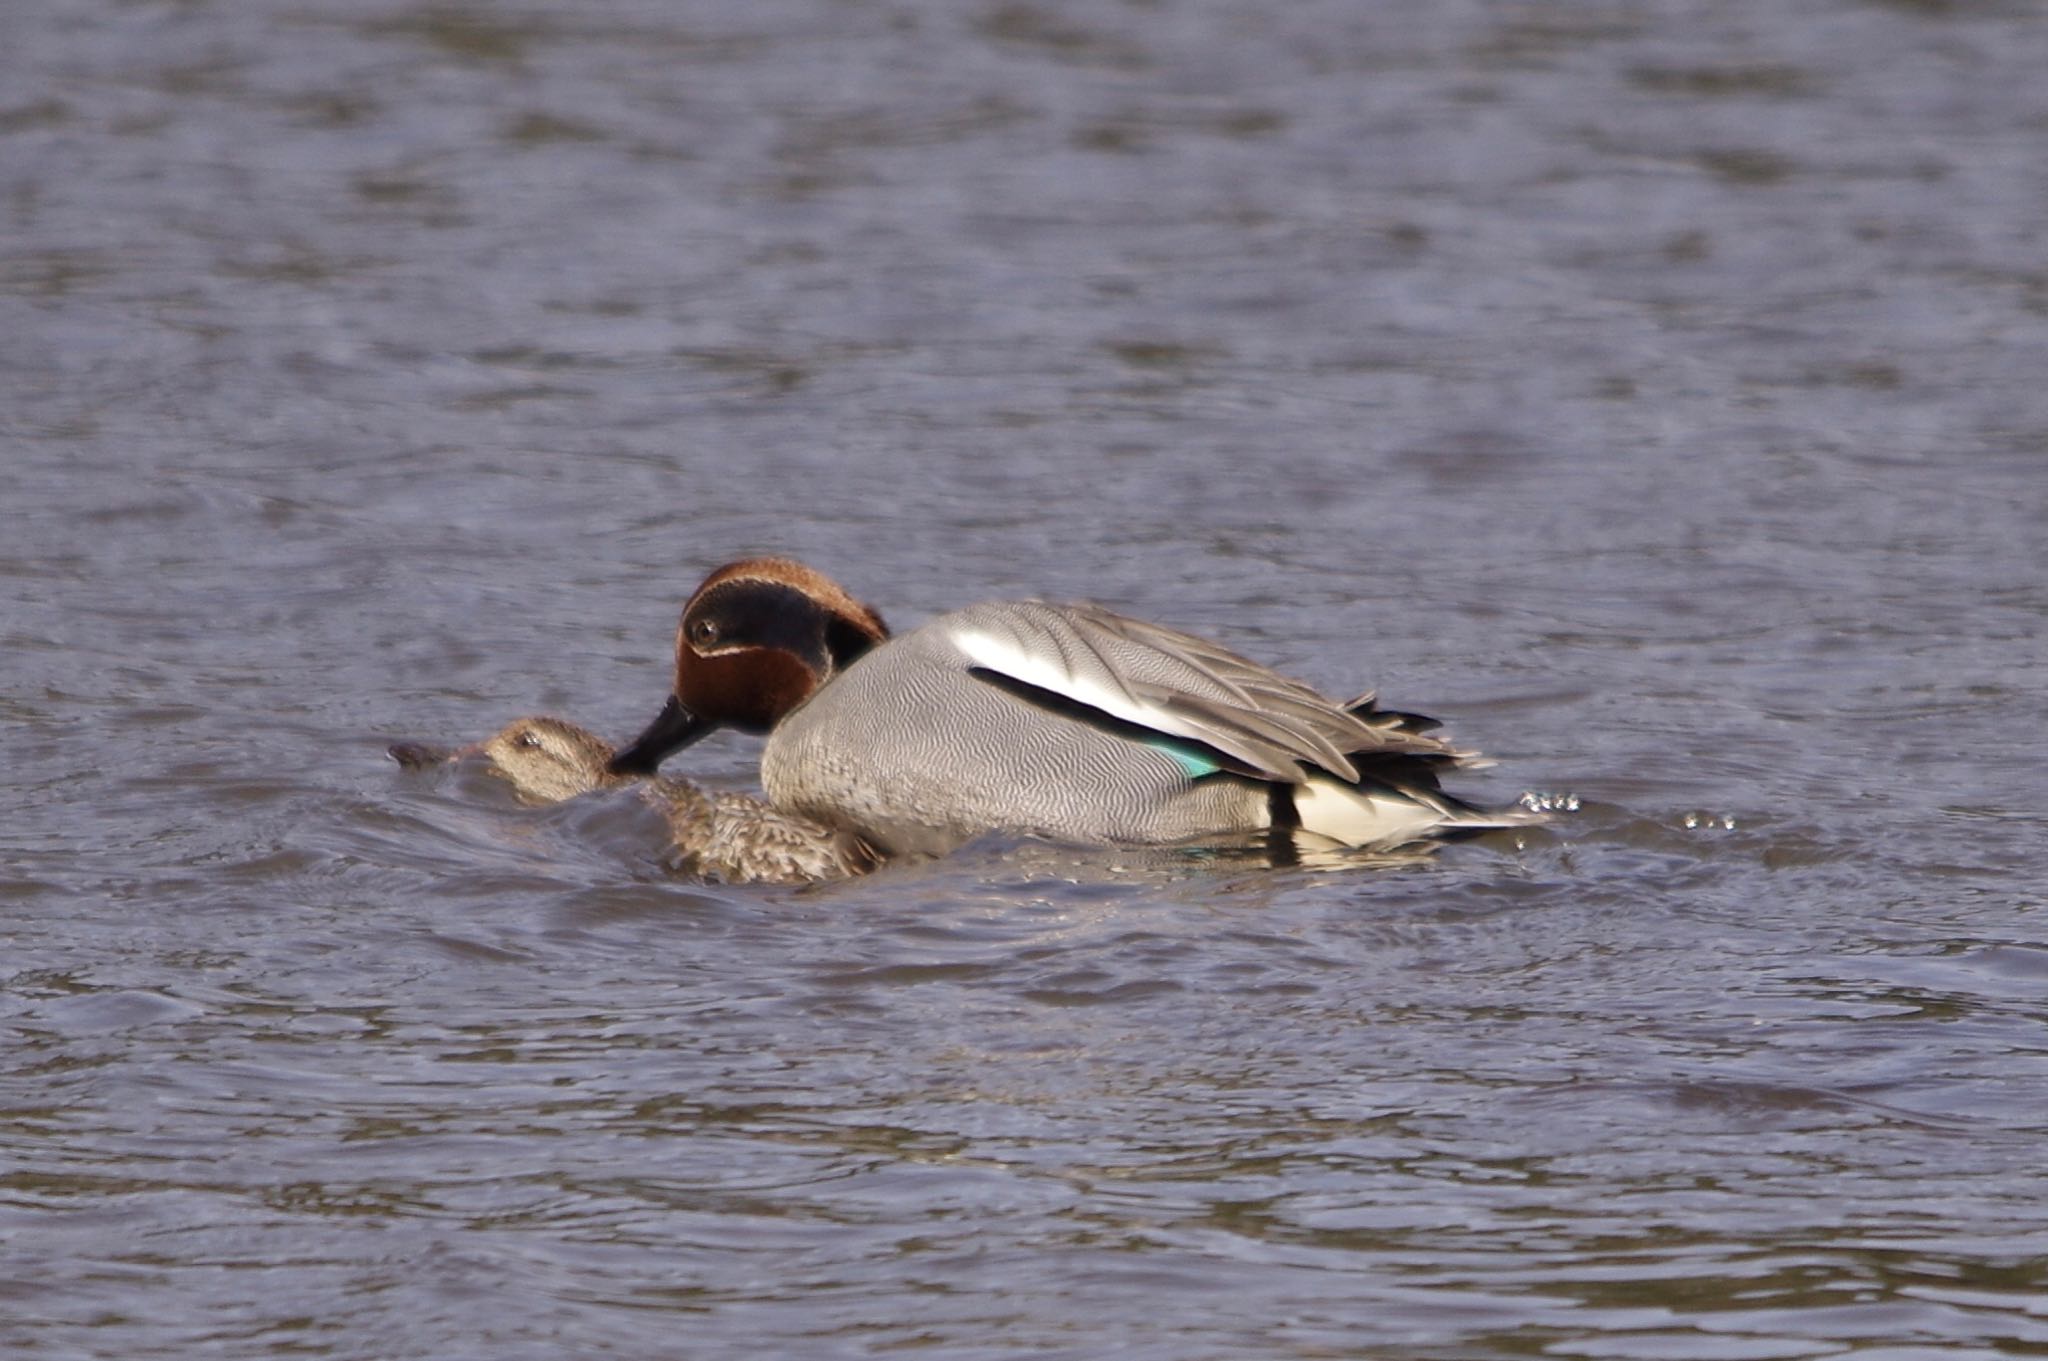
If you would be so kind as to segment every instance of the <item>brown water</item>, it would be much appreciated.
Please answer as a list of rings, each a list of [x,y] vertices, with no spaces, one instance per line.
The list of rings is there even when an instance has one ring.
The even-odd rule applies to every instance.
[[[0,1350],[30,1358],[746,1356],[1907,1358],[2048,1354],[2048,778],[2042,771],[2048,548],[2048,19],[2028,2],[1144,3],[355,4],[334,0],[29,0],[0,18],[0,614],[10,799],[0,835]],[[1371,684],[1502,760],[1471,793],[1571,792],[1586,808],[1551,834],[1456,848],[1424,868],[1328,874],[989,844],[846,886],[755,892],[676,882],[631,797],[533,811],[477,774],[406,775],[383,756],[391,739],[468,740],[521,712],[556,711],[627,737],[658,703],[676,603],[709,565],[768,548],[816,561],[903,625],[979,597],[1086,595],[1219,638],[1342,695]],[[676,762],[712,784],[747,786],[756,746],[728,736]]]

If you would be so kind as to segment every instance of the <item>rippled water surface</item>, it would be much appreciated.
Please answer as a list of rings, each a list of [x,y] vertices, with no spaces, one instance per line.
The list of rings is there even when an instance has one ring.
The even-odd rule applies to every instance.
[[[0,601],[9,800],[0,838],[0,1348],[15,1357],[868,1356],[1892,1358],[2048,1353],[2048,853],[2041,639],[2048,584],[2048,22],[2023,0],[1480,2],[343,3],[339,0],[35,0],[8,8],[0,51]],[[1372,685],[1499,758],[1466,792],[1574,794],[1584,808],[1548,831],[1458,846],[1424,865],[1333,872],[995,842],[844,885],[748,890],[678,880],[630,796],[532,809],[478,771],[401,772],[388,742],[473,740],[514,715],[551,710],[625,738],[654,711],[677,603],[707,567],[762,549],[805,556],[904,624],[980,597],[1087,596],[1214,636],[1340,695]],[[710,785],[748,787],[758,743],[732,735],[675,762]]]

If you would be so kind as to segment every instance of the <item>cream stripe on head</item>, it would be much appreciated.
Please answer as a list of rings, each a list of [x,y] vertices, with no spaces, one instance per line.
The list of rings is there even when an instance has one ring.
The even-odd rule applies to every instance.
[[[692,597],[692,602],[717,586],[732,581],[750,581],[790,587],[812,598],[831,612],[853,621],[868,630],[878,642],[889,637],[888,626],[877,611],[854,597],[832,578],[796,560],[782,557],[760,557],[733,561],[714,570],[703,580]]]

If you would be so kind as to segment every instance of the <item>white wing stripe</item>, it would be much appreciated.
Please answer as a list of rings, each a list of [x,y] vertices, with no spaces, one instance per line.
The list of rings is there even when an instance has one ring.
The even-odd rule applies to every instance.
[[[1103,712],[1115,718],[1160,732],[1174,733],[1181,726],[1162,710],[1139,702],[1127,692],[1075,674],[1047,657],[1032,654],[1013,640],[975,629],[954,633],[950,639],[972,663]]]
[[[1055,606],[1033,600],[975,609],[982,618],[952,620],[945,635],[968,665],[1149,731],[1202,744],[1245,765],[1241,773],[1284,783],[1298,783],[1318,768],[1351,785],[1360,778],[1351,753],[1409,756],[1454,765],[1473,764],[1473,754],[1409,728],[1406,715],[1351,714],[1311,689],[1204,640],[1088,605]]]

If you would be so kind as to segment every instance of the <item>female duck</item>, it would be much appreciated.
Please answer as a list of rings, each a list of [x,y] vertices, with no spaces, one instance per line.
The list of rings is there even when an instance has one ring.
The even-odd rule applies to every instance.
[[[651,773],[663,758],[720,725],[769,734],[762,758],[762,783],[775,806],[848,830],[885,853],[942,853],[979,834],[1001,830],[1093,844],[1156,844],[1296,830],[1348,846],[1387,848],[1453,833],[1538,821],[1524,809],[1484,811],[1442,792],[1437,772],[1477,764],[1476,755],[1428,734],[1435,721],[1377,708],[1370,694],[1345,706],[1205,640],[1089,605],[1024,601],[975,604],[892,639],[880,616],[823,575],[790,559],[736,561],[711,573],[684,607],[677,636],[674,692],[656,720],[608,767],[614,774]]]
[[[684,781],[656,780],[646,786],[647,795],[665,814],[687,872],[729,883],[798,884],[862,874],[877,863],[874,853],[853,836],[736,793],[707,793]],[[480,743],[452,753],[402,743],[390,753],[408,768],[480,754],[526,798],[552,803],[629,781],[606,769],[615,756],[613,746],[578,725],[554,717],[519,718]]]

